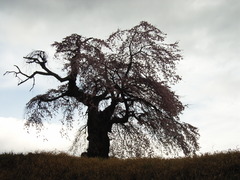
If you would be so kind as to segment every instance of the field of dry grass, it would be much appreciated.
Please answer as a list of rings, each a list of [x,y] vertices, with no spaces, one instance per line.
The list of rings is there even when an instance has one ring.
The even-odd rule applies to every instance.
[[[240,179],[240,151],[231,151],[212,154],[207,154],[199,156],[173,159],[148,158],[136,159],[120,159],[112,158],[108,159],[86,158],[75,157],[62,153],[41,152],[37,153],[21,154],[5,153],[0,155],[0,180],[10,180],[14,179],[23,180],[27,179],[30,180],[50,180],[54,179],[58,180],[63,179],[69,180],[80,179],[93,179],[95,180],[100,179],[109,180],[114,179],[130,180],[137,179],[141,180],[160,179],[188,179],[186,180],[197,179]]]

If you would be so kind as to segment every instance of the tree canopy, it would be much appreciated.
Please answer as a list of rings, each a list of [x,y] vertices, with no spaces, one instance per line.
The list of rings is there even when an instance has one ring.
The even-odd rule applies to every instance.
[[[48,117],[52,118],[61,110],[65,121],[71,124],[74,120],[74,115],[75,111],[83,111],[84,106],[86,110],[87,122],[86,127],[88,136],[87,139],[89,141],[87,152],[88,157],[108,157],[109,152],[109,148],[112,150],[122,148],[121,152],[130,147],[136,151],[140,151],[136,146],[144,147],[144,149],[151,148],[151,139],[158,143],[157,146],[165,147],[169,152],[174,151],[181,151],[187,155],[195,152],[199,147],[197,142],[199,134],[197,128],[189,124],[180,121],[179,116],[185,107],[171,88],[182,79],[176,73],[176,65],[182,58],[177,42],[170,44],[164,42],[166,35],[157,28],[147,22],[143,22],[128,30],[118,30],[112,34],[105,40],[94,38],[87,38],[77,34],[73,34],[64,38],[61,42],[56,42],[51,45],[56,49],[54,58],[63,64],[62,75],[55,72],[48,67],[48,63],[50,60],[44,51],[36,50],[24,57],[26,63],[39,66],[41,70],[37,70],[30,74],[26,74],[16,65],[17,71],[8,71],[8,73],[13,73],[20,79],[19,84],[24,83],[29,80],[33,80],[33,87],[35,84],[35,76],[41,76],[52,77],[59,81],[59,86],[33,98],[26,104],[26,126],[34,125],[40,129],[43,125],[44,120]],[[118,141],[112,142],[111,149],[109,137]],[[80,137],[76,137],[76,142]]]

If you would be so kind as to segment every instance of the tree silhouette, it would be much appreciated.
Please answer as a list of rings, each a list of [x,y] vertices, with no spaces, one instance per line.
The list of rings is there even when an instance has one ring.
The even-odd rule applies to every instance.
[[[158,29],[152,25],[146,22],[141,22],[140,24],[128,30],[118,30],[109,36],[108,40],[102,40],[94,38],[88,38],[75,34],[66,37],[60,42],[55,42],[52,46],[56,48],[55,57],[58,61],[63,62],[62,76],[50,69],[47,64],[49,60],[44,51],[34,51],[24,58],[27,64],[33,64],[39,66],[41,70],[36,70],[30,75],[23,72],[17,65],[17,71],[9,71],[6,73],[13,73],[20,79],[19,84],[24,83],[29,80],[33,80],[33,88],[35,84],[35,77],[39,75],[44,76],[52,77],[56,79],[61,83],[59,87],[50,90],[44,94],[36,96],[29,101],[26,106],[27,126],[34,125],[40,129],[43,125],[43,120],[47,117],[52,117],[61,110],[63,114],[65,121],[71,124],[74,119],[74,109],[80,111],[86,106],[87,120],[88,147],[87,152],[88,157],[108,157],[110,144],[109,136],[122,135],[129,140],[129,138],[148,149],[150,141],[149,138],[155,139],[160,145],[179,150],[180,149],[186,155],[194,152],[199,149],[197,141],[199,135],[197,129],[189,124],[180,122],[179,116],[184,109],[184,105],[180,102],[179,97],[169,88],[181,79],[176,73],[176,64],[182,57],[178,48],[178,43],[169,44],[164,43],[165,35]]]

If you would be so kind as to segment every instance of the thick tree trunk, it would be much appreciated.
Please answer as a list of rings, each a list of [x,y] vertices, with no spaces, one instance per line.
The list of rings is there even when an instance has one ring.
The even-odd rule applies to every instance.
[[[87,138],[89,142],[87,153],[88,157],[95,157],[108,158],[109,150],[110,143],[108,135],[109,128],[108,124],[108,120],[102,117],[98,111],[97,108],[90,108],[88,111],[88,124],[87,122],[88,128],[88,138]]]

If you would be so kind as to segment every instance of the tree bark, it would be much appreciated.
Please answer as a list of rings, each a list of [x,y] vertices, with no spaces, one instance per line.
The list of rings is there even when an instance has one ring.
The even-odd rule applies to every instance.
[[[98,111],[98,108],[94,107],[89,107],[88,114],[88,123],[87,121],[88,129],[88,138],[89,143],[88,147],[87,152],[88,157],[95,157],[108,158],[110,142],[108,135],[109,129],[109,123],[108,119],[101,115],[101,112]]]

